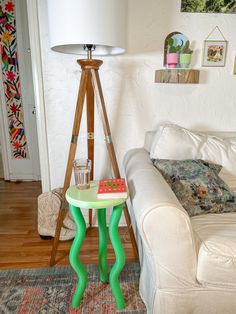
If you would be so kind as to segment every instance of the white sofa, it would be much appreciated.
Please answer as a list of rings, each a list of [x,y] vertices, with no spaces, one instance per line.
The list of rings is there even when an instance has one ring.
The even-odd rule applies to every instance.
[[[140,283],[140,294],[147,308],[147,313],[158,314],[236,314],[236,212],[229,213],[200,215],[190,218],[161,174],[153,165],[150,158],[150,150],[151,157],[167,159],[203,159],[223,165],[220,175],[233,190],[236,186],[236,133],[221,133],[216,136],[193,132],[174,125],[164,125],[159,127],[158,132],[147,132],[145,147],[131,150],[126,154],[124,161],[125,172],[130,194],[131,203],[129,205],[133,226],[138,244],[141,268]]]

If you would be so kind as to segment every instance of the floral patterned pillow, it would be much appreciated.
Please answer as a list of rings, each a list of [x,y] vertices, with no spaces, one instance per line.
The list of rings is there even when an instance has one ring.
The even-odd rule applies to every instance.
[[[153,164],[161,173],[176,195],[182,205],[186,210],[190,217],[192,216],[209,213],[219,213],[236,211],[236,196],[222,179],[218,175],[222,167],[218,165],[201,160],[176,160],[156,159],[152,159]]]

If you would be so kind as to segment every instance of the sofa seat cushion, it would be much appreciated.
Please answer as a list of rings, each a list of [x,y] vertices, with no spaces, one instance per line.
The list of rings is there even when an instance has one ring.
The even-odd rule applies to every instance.
[[[231,286],[235,288],[236,284],[236,213],[225,213],[221,214],[213,214],[197,216],[191,218],[193,229],[195,233],[196,241],[199,250],[198,251],[197,281],[205,285],[218,285]]]

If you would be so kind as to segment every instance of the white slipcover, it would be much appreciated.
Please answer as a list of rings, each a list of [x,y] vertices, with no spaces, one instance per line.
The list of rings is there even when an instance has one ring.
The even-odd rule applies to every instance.
[[[236,234],[235,230],[236,222],[236,214],[234,213],[228,213],[205,215],[196,216],[191,218],[192,227],[199,242],[197,275],[197,280],[204,285],[208,284],[221,285],[223,284],[228,287],[236,288]]]
[[[171,159],[200,159],[215,162],[213,163],[221,164],[228,171],[236,176],[236,138],[231,137],[223,138],[210,134],[206,134],[189,130],[173,124],[165,124],[160,126],[154,137],[150,152],[150,158]]]
[[[152,164],[146,144],[145,148],[133,149],[126,154],[124,161],[126,176],[130,192],[131,203],[129,207],[136,236],[138,242],[141,266],[140,287],[140,293],[146,305],[148,314],[236,314],[236,213],[212,214],[197,216],[190,218],[162,176]],[[207,156],[207,160],[215,159],[224,163],[223,176],[231,186],[236,186],[236,180],[233,174],[235,166],[230,164],[236,160],[236,151],[234,147],[236,140],[231,138],[230,141],[216,137],[208,137],[204,134],[196,133],[189,131],[193,141],[187,139],[186,151],[179,148],[185,145],[183,138],[189,132],[184,128],[185,135],[181,134],[181,127],[169,125],[164,127],[164,141],[161,137],[160,128],[156,133],[154,141],[150,141],[150,133],[145,144],[152,142],[152,153],[167,159],[199,158],[199,154]],[[173,132],[174,127],[183,139],[177,145],[175,141],[178,136]],[[173,143],[172,149],[167,144]],[[196,157],[193,153],[198,152]],[[154,144],[157,139],[155,149]],[[209,150],[207,144],[209,140]]]

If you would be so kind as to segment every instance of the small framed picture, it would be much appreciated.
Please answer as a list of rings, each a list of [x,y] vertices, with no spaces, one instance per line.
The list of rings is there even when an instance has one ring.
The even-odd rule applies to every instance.
[[[204,43],[204,48],[203,55],[202,66],[211,67],[218,67],[225,66],[226,55],[227,47],[227,41],[217,40],[205,40]]]

